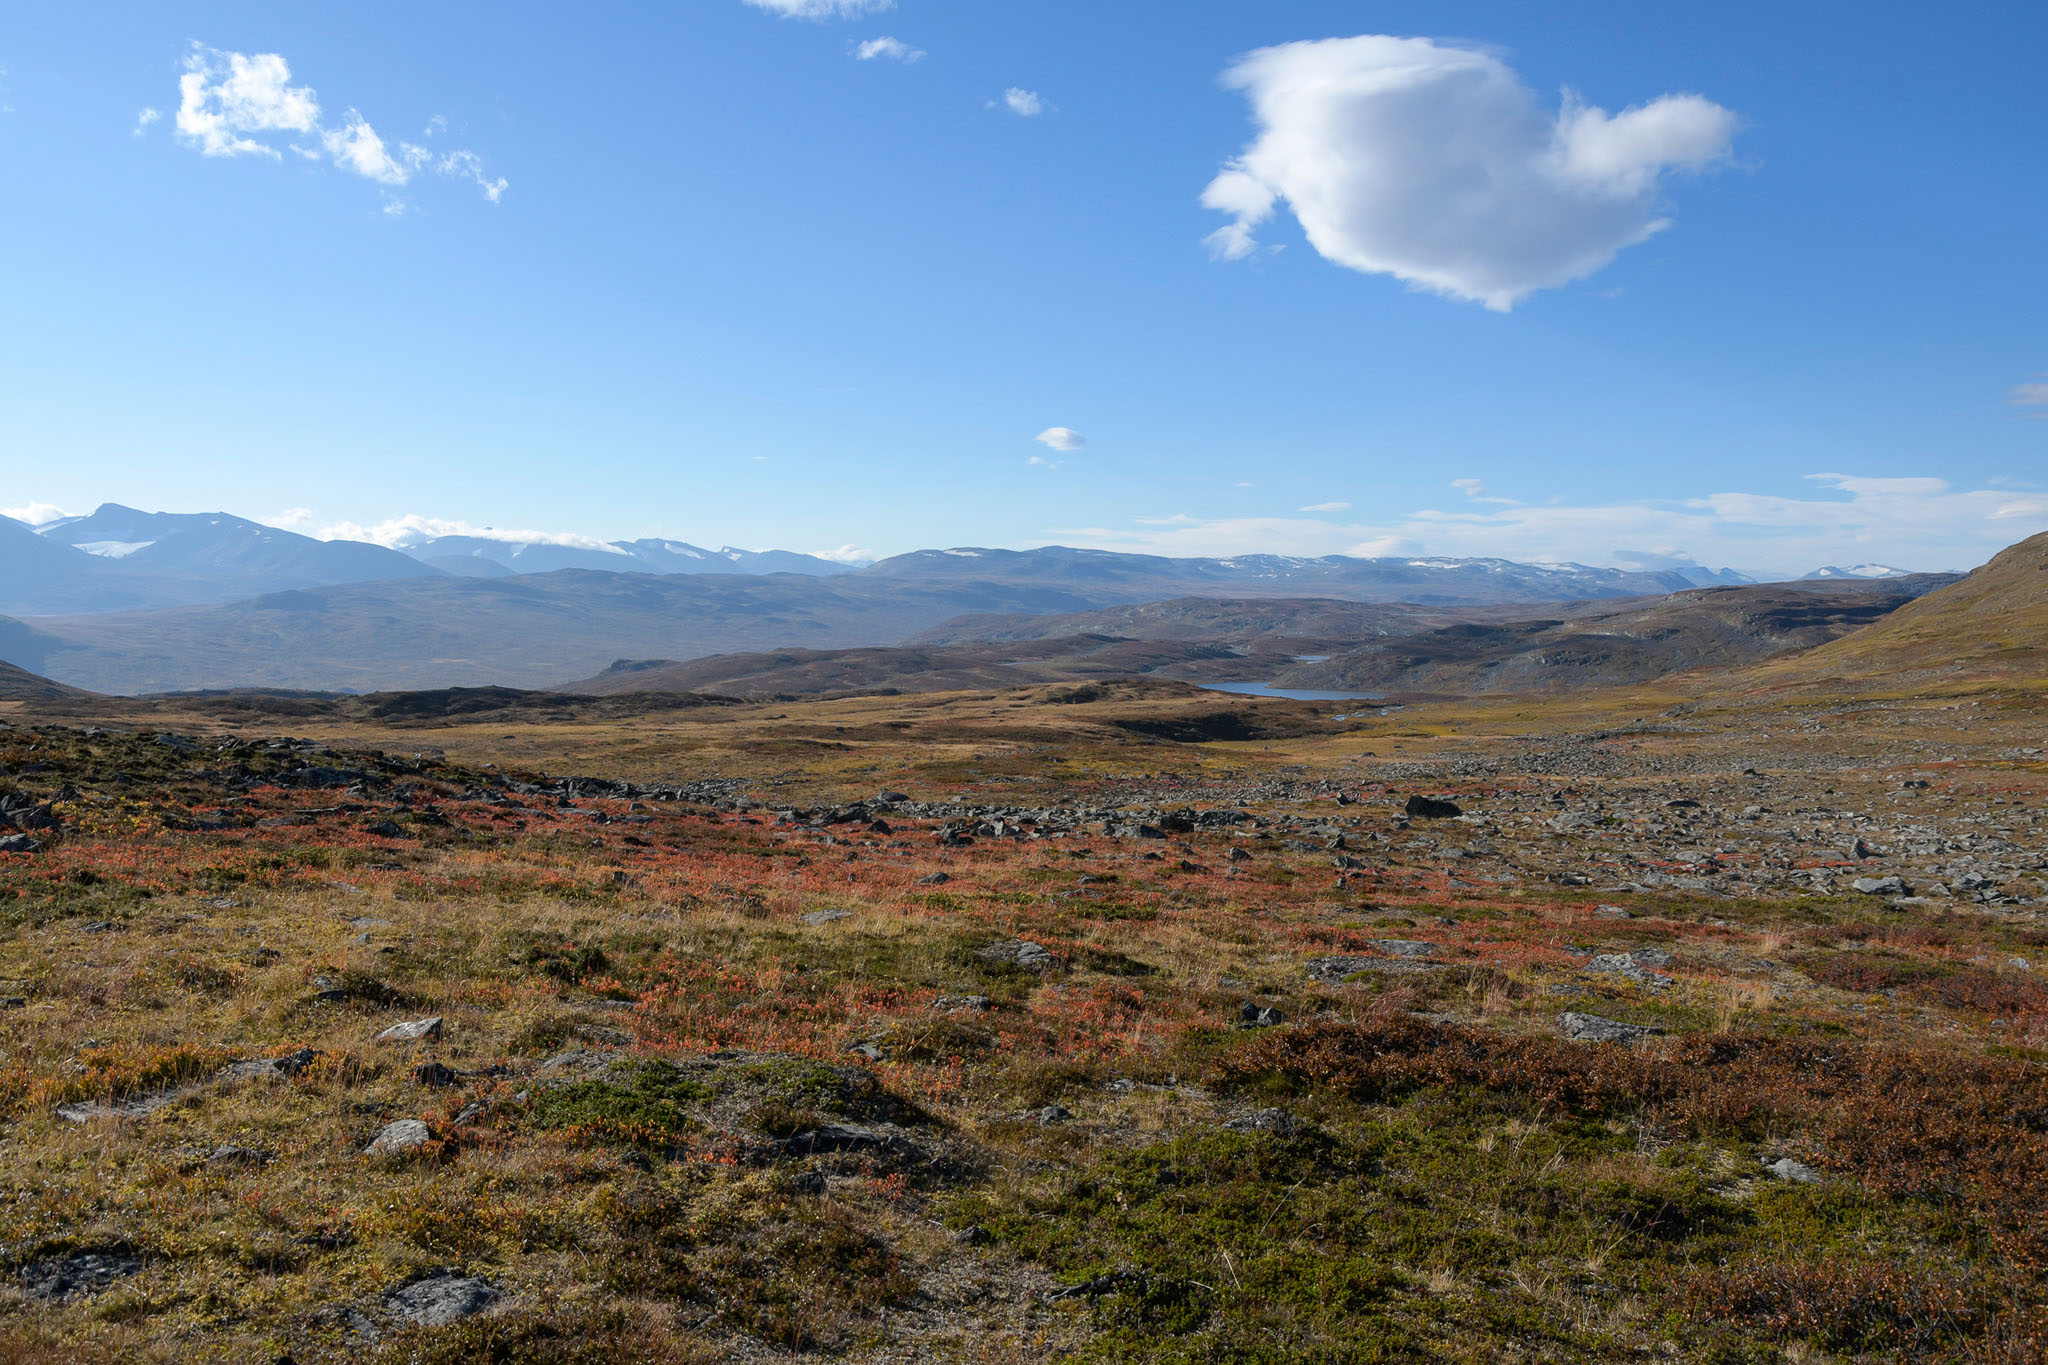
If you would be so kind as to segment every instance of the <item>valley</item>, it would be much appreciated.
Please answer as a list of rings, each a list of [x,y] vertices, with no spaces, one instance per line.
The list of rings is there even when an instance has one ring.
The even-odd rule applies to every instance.
[[[1112,677],[758,701],[669,690],[100,697],[14,675],[0,704],[1,945],[0,1189],[14,1213],[4,1334],[14,1351],[89,1360],[631,1360],[1444,1359],[2031,1359],[2048,1341],[2038,1269],[2048,1022],[2048,774],[2039,637],[1906,688],[1863,689],[1867,660],[1987,614],[2034,632],[2033,542],[1864,632],[1763,663],[1621,686],[1350,707],[1226,696],[1180,681]],[[1074,637],[1000,644],[1057,659]]]

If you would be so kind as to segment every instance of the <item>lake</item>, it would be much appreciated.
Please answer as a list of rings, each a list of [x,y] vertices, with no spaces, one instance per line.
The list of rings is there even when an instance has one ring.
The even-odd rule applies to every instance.
[[[1353,692],[1276,688],[1266,684],[1254,683],[1205,683],[1198,685],[1207,690],[1246,695],[1308,701],[1375,700],[1382,698],[1385,694]]]

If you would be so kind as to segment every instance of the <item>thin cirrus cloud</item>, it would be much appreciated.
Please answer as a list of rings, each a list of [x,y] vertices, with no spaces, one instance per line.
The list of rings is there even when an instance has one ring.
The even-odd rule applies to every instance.
[[[2023,410],[2022,416],[2048,419],[2048,375],[2044,375],[2012,387],[2008,392],[2008,401],[2014,406]]]
[[[1076,430],[1062,426],[1055,426],[1043,430],[1033,438],[1037,442],[1056,452],[1076,452],[1085,448],[1087,444],[1086,438]]]
[[[1493,52],[1423,39],[1371,35],[1289,43],[1252,52],[1224,73],[1223,84],[1246,95],[1259,131],[1257,138],[1206,187],[1201,202],[1234,220],[1205,239],[1217,259],[1240,260],[1259,251],[1258,232],[1284,200],[1321,256],[1362,273],[1391,275],[1421,289],[1506,312],[1531,293],[1584,278],[1671,224],[1659,207],[1669,172],[1707,168],[1728,158],[1739,121],[1734,113],[1696,94],[1669,94],[1612,115],[1566,91],[1560,109],[1551,112]]]
[[[500,202],[508,181],[487,175],[482,157],[464,148],[442,152],[411,142],[388,143],[353,107],[334,125],[324,121],[317,94],[310,86],[292,86],[289,64],[281,54],[247,54],[215,50],[195,43],[179,80],[180,101],[174,123],[178,140],[209,157],[253,156],[281,161],[285,150],[304,160],[328,159],[334,166],[390,189],[406,186],[425,170],[472,183],[494,204]],[[146,109],[138,119],[138,133],[156,121],[156,110]],[[425,134],[430,138],[446,126],[438,115]],[[387,200],[386,212],[402,212],[401,201]]]
[[[2048,493],[2012,488],[1960,488],[1934,477],[1876,477],[1819,472],[1805,477],[1817,493],[1804,496],[1727,492],[1680,500],[1420,509],[1389,520],[1366,522],[1309,517],[1135,518],[1131,528],[1060,528],[1051,532],[1062,544],[1178,556],[1226,556],[1264,552],[1362,556],[1451,555],[1638,567],[1645,564],[1733,566],[1746,572],[1795,577],[1826,564],[1878,560],[1920,570],[1969,569],[2020,538],[2048,529]]]
[[[1352,504],[1345,501],[1332,501],[1303,506],[1297,510],[1306,513],[1330,513],[1348,511],[1352,509]]]
[[[894,9],[896,0],[745,0],[750,5],[785,17],[818,20],[856,17],[867,14]]]
[[[928,54],[894,37],[885,36],[859,43],[853,48],[852,55],[858,61],[890,60],[905,64],[912,64],[925,58]]]

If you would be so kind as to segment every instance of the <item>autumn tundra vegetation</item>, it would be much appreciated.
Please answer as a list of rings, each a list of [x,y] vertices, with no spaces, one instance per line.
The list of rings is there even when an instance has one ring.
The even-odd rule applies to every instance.
[[[1157,681],[739,704],[447,694],[406,708],[249,695],[125,701],[58,693],[8,703],[0,720],[0,1202],[0,1359],[107,1361],[1316,1360],[2033,1361],[2048,1348],[2048,1012],[2039,683],[1983,670],[1885,687],[1821,664],[1614,691],[1390,705],[1237,698]]]

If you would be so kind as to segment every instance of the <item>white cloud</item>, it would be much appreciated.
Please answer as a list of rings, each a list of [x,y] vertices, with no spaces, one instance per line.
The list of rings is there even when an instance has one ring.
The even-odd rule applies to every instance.
[[[876,557],[874,553],[852,544],[848,544],[834,549],[808,551],[814,557],[836,563],[855,565],[862,565],[874,562]]]
[[[1427,290],[1505,311],[1530,293],[1585,277],[1670,224],[1659,212],[1660,183],[1670,169],[1702,169],[1728,156],[1737,116],[1696,94],[1667,95],[1612,116],[1566,92],[1558,113],[1549,112],[1492,52],[1416,38],[1364,36],[1292,43],[1253,51],[1224,74],[1224,84],[1247,94],[1260,132],[1256,140],[1205,188],[1201,202],[1235,220],[1206,239],[1215,257],[1240,260],[1257,248],[1256,231],[1284,200],[1323,257],[1360,272],[1389,274]]]
[[[274,132],[312,133],[317,127],[320,112],[316,96],[309,87],[291,87],[289,66],[281,55],[219,52],[196,45],[179,80],[181,102],[175,121],[180,136],[208,156],[261,155],[279,158],[277,148],[245,135]]]
[[[913,47],[896,38],[886,36],[859,43],[852,49],[855,60],[868,61],[879,59],[887,59],[906,64],[915,63],[928,55],[925,51]]]
[[[1831,563],[1878,561],[1924,570],[1973,567],[2007,545],[2048,528],[2048,493],[2000,488],[1958,489],[1938,477],[1878,478],[1824,472],[1808,476],[1817,494],[1797,497],[1731,492],[1678,501],[1443,509],[1421,509],[1383,520],[1347,521],[1295,517],[1134,519],[1135,529],[1072,529],[1050,532],[1063,543],[1173,555],[1224,555],[1254,553],[1385,555],[1434,554],[1619,565],[1643,562],[1642,555],[1791,576]]]
[[[787,17],[817,20],[853,17],[893,9],[896,0],[746,0],[747,4]]]
[[[321,137],[323,145],[337,166],[383,184],[396,186],[407,184],[429,155],[425,149],[411,144],[400,144],[396,156],[358,112],[350,109],[343,128],[322,130]]]
[[[195,43],[179,82],[181,99],[175,122],[179,138],[206,156],[260,156],[281,161],[284,149],[307,161],[326,157],[337,167],[388,188],[408,185],[420,171],[431,166],[444,176],[474,182],[492,203],[499,202],[508,182],[487,177],[481,157],[464,149],[436,156],[425,147],[407,142],[388,144],[359,112],[351,107],[337,126],[324,126],[316,93],[308,86],[292,86],[289,65],[281,54],[247,54],[217,51]],[[446,119],[437,115],[428,125],[428,137],[446,128]],[[395,215],[406,211],[403,202],[387,199],[383,211]],[[146,109],[138,119],[137,132],[155,120],[156,111]]]
[[[1086,438],[1079,432],[1065,426],[1054,426],[1041,432],[1032,439],[1052,450],[1060,452],[1073,452],[1083,450],[1087,444]]]
[[[1034,92],[1012,86],[1004,92],[1003,103],[1011,112],[1022,117],[1032,117],[1045,112],[1046,105],[1041,96]]]
[[[1343,501],[1333,501],[1303,506],[1297,510],[1308,513],[1327,513],[1347,511],[1351,510],[1353,504]]]
[[[1461,478],[1450,481],[1450,487],[1460,490],[1469,498],[1482,502],[1511,506],[1518,505],[1515,499],[1487,496],[1483,481],[1475,478]]]
[[[480,527],[463,521],[408,514],[372,524],[342,522],[329,525],[311,533],[320,539],[362,541],[400,549],[442,536],[464,536],[521,544],[542,544],[605,551],[625,555],[617,547],[596,538],[579,534]]]
[[[268,524],[285,529],[294,529],[308,525],[316,520],[316,515],[312,509],[302,507],[286,508],[271,518]]]
[[[1043,468],[1049,470],[1056,470],[1062,467],[1063,461],[1051,460],[1039,455],[1031,455],[1027,461],[1027,465],[1031,467]]]
[[[436,164],[436,169],[443,175],[470,180],[477,184],[489,201],[494,204],[499,203],[508,183],[504,177],[491,178],[486,175],[483,160],[473,152],[466,150],[457,150],[442,157]]]
[[[0,508],[0,514],[33,527],[42,525],[68,515],[63,509],[52,504],[38,501],[31,501],[20,507]]]
[[[135,135],[140,136],[147,128],[161,120],[161,112],[153,107],[145,107],[139,111],[133,131]]]
[[[2021,414],[2030,417],[2048,417],[2048,375],[2016,385],[2008,391],[2009,402],[2017,407],[2039,409]]]

